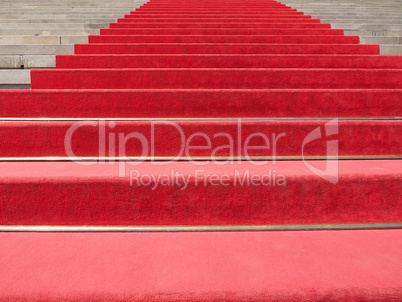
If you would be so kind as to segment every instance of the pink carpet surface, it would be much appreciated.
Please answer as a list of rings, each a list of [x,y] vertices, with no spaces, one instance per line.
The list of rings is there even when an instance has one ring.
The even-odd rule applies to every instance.
[[[217,301],[399,301],[402,294],[401,263],[402,253],[401,230],[366,230],[362,231],[328,231],[205,233],[0,233],[0,271],[0,291],[3,301]]]

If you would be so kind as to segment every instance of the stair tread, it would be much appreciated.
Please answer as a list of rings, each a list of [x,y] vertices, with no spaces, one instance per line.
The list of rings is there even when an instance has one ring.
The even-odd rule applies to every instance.
[[[147,301],[184,300],[201,301],[206,299],[210,301],[271,301],[308,301],[326,299],[333,301],[362,300],[393,301],[402,295],[402,280],[397,277],[402,269],[400,260],[402,256],[400,246],[401,230],[358,231],[259,232],[223,233],[57,233],[1,233],[0,261],[2,268],[0,275],[0,292],[6,293],[9,299],[26,299],[69,300],[74,299],[85,300],[92,299],[112,301],[125,300]]]

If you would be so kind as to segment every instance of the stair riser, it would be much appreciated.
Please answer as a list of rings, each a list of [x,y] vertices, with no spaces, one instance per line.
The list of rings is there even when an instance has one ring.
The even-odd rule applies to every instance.
[[[340,56],[306,55],[255,55],[251,56],[243,55],[181,55],[56,55],[56,64],[57,68],[379,68],[402,69],[402,56]]]
[[[341,45],[311,44],[249,44],[251,45],[243,44],[196,44],[186,43],[178,44],[174,43],[168,44],[161,43],[139,44],[98,44],[93,43],[89,44],[75,44],[75,54],[354,54],[370,54],[375,55],[379,54],[379,45],[353,45],[349,44]]]
[[[213,14],[209,13],[201,14],[152,14],[149,13],[135,14],[124,15],[125,18],[191,18],[196,19],[201,18],[214,18],[218,20],[224,18],[222,19],[229,18],[238,18],[242,19],[255,20],[255,18],[265,19],[278,18],[285,18],[304,17],[308,19],[312,17],[309,15],[305,15],[300,12],[289,13],[285,12],[284,13],[268,14],[258,14],[250,15],[245,13],[241,14]]]
[[[100,31],[101,35],[137,35],[141,34],[145,35],[216,35],[343,35],[343,29],[205,29],[199,28],[201,29],[101,29]]]
[[[0,136],[2,143],[0,150],[0,157],[81,156],[116,156],[120,157],[131,156],[159,157],[164,156],[173,157],[178,156],[182,157],[203,156],[209,157],[252,156],[279,157],[300,156],[327,156],[327,138],[310,142],[305,141],[310,133],[316,129],[325,129],[327,121],[238,121],[167,121],[107,122],[88,121],[76,122],[27,122],[17,121],[0,123]],[[402,141],[398,133],[402,133],[402,121],[338,121],[335,135],[331,139],[338,140],[339,152],[330,155],[351,156],[402,155]],[[138,138],[128,139],[135,134]],[[192,146],[206,147],[191,149]]]
[[[175,118],[182,117],[193,118],[202,117],[206,118],[215,117],[312,117],[390,117],[397,116],[402,117],[402,110],[400,103],[402,96],[402,90],[280,90],[183,90],[166,90],[98,91],[72,90],[66,91],[49,90],[45,91],[35,90],[31,91],[17,90],[0,91],[0,117],[56,117],[63,118],[67,117],[108,118],[130,117],[143,118]]]
[[[250,14],[250,15],[257,14],[269,14],[286,13],[284,12],[291,13],[298,11],[289,7],[275,7],[247,8],[218,8],[212,11],[210,9],[194,8],[182,8],[170,9],[160,8],[154,7],[156,8],[141,8],[129,13],[135,15],[144,13],[149,14],[155,14],[153,13],[162,14],[172,14],[170,13],[177,14],[214,14],[227,13],[231,14],[233,13]]]
[[[342,69],[239,69],[134,69],[101,69],[97,70],[85,69],[78,70],[65,69],[61,70],[31,70],[32,89],[39,89],[156,89],[160,88],[171,89],[216,89],[299,89],[303,88],[324,89],[372,89],[376,88],[387,89],[393,89],[402,88],[402,70],[381,69],[377,70],[352,69],[348,70]]]
[[[239,43],[243,44],[252,43],[263,43],[286,44],[359,44],[359,36],[268,36],[270,35],[262,36],[249,36],[245,35],[241,36],[232,35],[220,36],[222,35],[210,36],[191,35],[183,36],[174,35],[166,36],[160,36],[162,35],[154,36],[141,35],[133,36],[109,36],[103,35],[101,36],[89,35],[89,43],[138,43]]]
[[[168,16],[172,17],[180,15],[189,16],[193,16],[195,17],[207,15],[222,15],[222,12],[211,11],[205,12],[176,12],[173,14],[169,12],[161,11],[154,11],[156,12],[148,11],[137,11],[131,14],[134,16],[150,16],[148,17],[156,16],[161,17]],[[274,16],[285,16],[304,15],[303,12],[284,10],[278,10],[280,11],[264,12],[264,11],[252,13],[241,11],[224,13],[224,15],[231,15],[235,16],[237,15],[246,16],[250,18],[254,16],[267,16],[265,17]]]
[[[173,18],[169,17],[161,19],[162,18],[146,18],[139,16],[135,17],[135,18],[131,15],[125,15],[125,18],[118,19],[118,22],[125,23],[161,23],[165,24],[172,23],[195,23],[193,22],[202,23],[264,23],[262,24],[271,23],[288,23],[305,22],[309,22],[320,23],[320,19],[311,19],[311,16],[301,15],[296,16],[292,17],[275,17],[267,19],[268,18],[234,18],[218,18],[214,17],[206,18],[198,18],[196,19],[187,17],[177,18]]]
[[[192,29],[197,28],[226,29],[231,28],[250,29],[248,28],[264,29],[277,28],[281,29],[290,28],[331,28],[331,25],[327,23],[280,23],[254,24],[250,23],[242,24],[226,24],[222,23],[218,24],[186,24],[182,23],[177,24],[155,24],[147,23],[149,24],[121,23],[110,23],[110,28],[136,28],[143,29],[150,28],[148,29],[154,28],[159,29],[164,28],[173,29],[188,28]]]
[[[301,162],[279,162],[275,165],[256,166],[248,163],[218,166],[211,163],[207,165],[190,165],[186,163],[176,163],[165,165],[153,165],[147,162],[140,165],[117,163],[112,166],[108,163],[82,166],[77,163],[28,163],[30,174],[21,175],[22,163],[0,163],[1,170],[4,175],[0,179],[0,205],[2,212],[0,223],[4,225],[243,225],[352,223],[399,222],[402,218],[401,206],[399,202],[401,170],[391,161],[376,162],[368,161],[340,161],[339,166],[339,174],[337,186],[315,175]],[[248,172],[248,179],[261,177],[266,185],[240,184],[239,179],[243,179]],[[179,186],[175,185],[175,177],[178,173],[191,180],[187,185],[179,179]],[[165,181],[164,185],[150,181],[150,177],[164,177]],[[119,169],[125,173],[125,177],[118,177]],[[216,185],[217,180],[229,185]]]

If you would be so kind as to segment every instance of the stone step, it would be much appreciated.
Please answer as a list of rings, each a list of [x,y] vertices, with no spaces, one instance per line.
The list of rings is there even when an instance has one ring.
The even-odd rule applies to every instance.
[[[7,84],[7,87],[2,87],[6,89],[9,85],[30,85],[30,70],[4,70],[0,69],[0,87],[2,86],[6,86]]]
[[[387,55],[402,55],[402,45],[400,44],[396,44],[394,45],[380,45],[380,54]]]
[[[0,45],[7,45],[30,44],[64,44],[87,43],[88,41],[88,36],[86,35],[78,36],[80,35],[72,36],[42,36],[20,35],[0,35]]]
[[[75,8],[62,8],[58,7],[42,8],[33,7],[33,8],[0,8],[2,14],[7,13],[14,13],[31,14],[36,15],[34,14],[55,13],[66,12],[71,13],[75,12],[76,13],[87,13],[91,14],[95,12],[107,12],[105,13],[113,12],[126,13],[129,11],[133,10],[132,7],[115,8],[111,7],[100,8],[96,7],[88,8],[83,8],[79,7]]]
[[[113,13],[108,14],[104,13],[102,14],[98,13],[94,14],[77,14],[73,13],[69,14],[64,13],[62,14],[42,14],[32,15],[10,14],[0,14],[0,19],[20,19],[25,20],[29,19],[33,16],[37,19],[58,19],[79,18],[90,18],[94,19],[105,18],[119,18],[123,17],[123,14]]]
[[[383,19],[377,18],[379,19],[367,18],[352,18],[354,19],[347,18],[343,18],[339,16],[337,16],[333,18],[323,19],[325,18],[320,18],[321,23],[340,23],[342,22],[352,24],[381,24],[397,24],[402,25],[402,19],[400,18],[391,18]]]
[[[2,45],[0,48],[0,55],[12,55],[16,54],[23,55],[43,55],[66,54],[74,54],[74,45],[37,45],[31,44],[33,45]]]
[[[0,57],[0,69],[21,69],[42,68],[55,68],[55,55],[4,55]]]
[[[102,23],[107,23],[116,22],[118,18],[102,18],[100,19],[86,18],[77,19],[79,18],[59,19],[45,19],[32,18],[28,19],[0,19],[0,23],[3,24],[16,24],[14,23],[23,24],[49,24],[70,23],[81,23],[85,24]]]
[[[349,12],[350,13],[343,12],[339,12],[325,11],[321,12],[313,11],[311,12],[303,11],[305,15],[320,16],[321,18],[325,18],[338,15],[341,15],[345,17],[351,17],[349,18],[358,17],[367,17],[380,18],[380,17],[385,19],[388,17],[393,17],[397,18],[398,17],[402,17],[402,13],[398,12],[391,13],[387,12],[377,12],[367,13],[355,12],[357,13]]]
[[[370,36],[389,37],[401,37],[402,35],[402,29],[400,30],[351,30],[345,29],[344,32],[345,35],[353,35]]]
[[[372,37],[361,36],[360,39],[360,43],[365,44],[402,44],[402,37]]]
[[[45,36],[66,35],[70,36],[79,35],[97,35],[101,32],[100,31],[99,29],[73,29],[69,30],[65,29],[66,30],[40,29],[0,29],[0,35],[21,35],[25,36],[29,35],[34,36]]]
[[[382,24],[374,24],[354,23],[347,23],[341,22],[337,21],[339,22],[332,22],[331,24],[331,28],[341,28],[346,30],[346,29],[367,30],[397,30],[402,31],[402,24],[387,24],[383,22]]]
[[[0,30],[29,29],[51,30],[56,30],[60,29],[63,30],[86,29],[93,29],[108,28],[110,22],[106,23],[57,23],[52,25],[41,23],[36,23],[27,25],[26,23],[19,24],[19,23],[12,24],[6,23],[0,23]]]

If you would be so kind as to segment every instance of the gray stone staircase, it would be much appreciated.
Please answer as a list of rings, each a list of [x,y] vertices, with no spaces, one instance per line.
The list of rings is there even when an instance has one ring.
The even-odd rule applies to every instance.
[[[360,35],[360,43],[365,44],[380,44],[380,54],[395,55],[402,55],[402,1],[398,0],[385,0],[383,1],[373,0],[284,0],[281,2],[293,7],[315,18],[319,18],[324,23],[331,23],[332,28],[341,28],[345,30],[345,35]]]
[[[100,28],[108,27],[110,22],[115,22],[126,14],[143,4],[147,0],[98,1],[92,0],[62,0],[58,1],[50,0],[41,0],[37,1],[27,0],[17,0],[0,2],[0,88],[30,88],[30,68],[51,68],[55,66],[55,54],[73,54],[75,43],[87,43],[88,35],[99,34]]]

